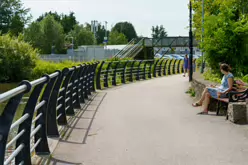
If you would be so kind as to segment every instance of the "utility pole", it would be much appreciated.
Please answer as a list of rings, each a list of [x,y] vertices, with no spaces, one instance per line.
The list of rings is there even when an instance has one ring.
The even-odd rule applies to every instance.
[[[189,47],[190,51],[189,62],[189,69],[190,73],[189,78],[190,83],[193,79],[193,66],[192,68],[193,60],[193,41],[192,26],[192,4],[191,0],[189,0],[189,17],[190,17],[189,21],[190,19],[189,24],[190,25],[189,28],[190,26],[189,33]]]
[[[204,14],[205,16],[204,7],[204,0],[202,0],[202,44],[204,40]],[[201,73],[205,72],[204,71],[204,67],[205,67],[204,63],[205,65],[204,58],[204,53],[202,49],[202,62]]]

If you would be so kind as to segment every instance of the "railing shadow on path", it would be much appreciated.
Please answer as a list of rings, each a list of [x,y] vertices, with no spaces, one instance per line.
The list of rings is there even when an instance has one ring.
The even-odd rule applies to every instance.
[[[77,163],[65,161],[60,160],[53,158],[51,158],[50,163],[50,165],[61,165],[59,164],[63,165],[61,164],[72,165],[84,165],[81,163]]]
[[[96,93],[92,95],[92,100],[89,100],[82,109],[78,111],[78,112],[74,117],[69,120],[68,124],[65,128],[63,133],[63,137],[61,138],[60,142],[76,144],[86,144],[86,141],[89,134],[89,132],[94,121],[96,113],[97,113],[98,109],[105,97],[107,93],[103,92],[99,93]],[[79,130],[82,134],[82,130],[85,130],[84,135],[81,134],[82,140],[81,138],[80,142],[74,142],[70,140],[70,137],[73,131],[74,130]],[[80,125],[79,121],[82,120],[89,120],[89,121],[86,126],[85,124],[83,127],[77,126]],[[91,112],[90,115],[86,115],[86,112]]]

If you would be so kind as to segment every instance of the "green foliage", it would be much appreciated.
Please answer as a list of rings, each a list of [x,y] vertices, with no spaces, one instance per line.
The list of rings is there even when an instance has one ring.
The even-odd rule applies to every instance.
[[[82,26],[84,25],[75,25],[74,30],[72,30],[69,34],[69,36],[72,36],[74,40],[74,47],[77,48],[78,46],[85,45],[93,45],[95,42],[94,34],[90,31],[86,29],[86,28]],[[71,43],[71,41],[68,42]]]
[[[38,55],[38,51],[35,49],[29,44],[23,41],[22,36],[21,36],[17,38],[12,37],[9,34],[0,36],[0,50],[1,48],[0,55],[0,81],[3,82],[15,82],[20,81],[24,79],[28,79],[30,77],[32,70],[35,66],[35,62],[38,58],[37,53]]]
[[[75,25],[78,23],[74,14],[75,14],[74,12],[70,12],[69,15],[64,14],[60,14],[60,15],[56,12],[50,12],[52,11],[48,12],[47,14],[47,12],[40,16],[37,20],[37,22],[40,22],[49,15],[53,16],[55,20],[61,24],[63,28],[63,29],[66,34],[73,30]]]
[[[13,35],[17,36],[18,34],[23,32],[24,27],[26,23],[30,20],[31,16],[29,15],[28,14],[30,10],[31,9],[24,8],[22,2],[21,4],[21,0],[1,0],[0,9],[1,16],[0,31],[4,34],[9,32],[10,33]]]
[[[242,77],[242,81],[246,82],[247,84],[248,82],[248,75],[244,75],[246,76]]]
[[[205,80],[207,80],[218,83],[221,83],[221,78],[219,74],[216,74],[211,71],[212,70],[207,70],[203,75]]]
[[[63,28],[61,24],[55,20],[53,16],[49,15],[48,15],[40,22],[34,22],[26,29],[24,37],[26,41],[30,42],[34,47],[40,49],[42,54],[50,54],[52,50],[52,47],[54,44],[55,48],[55,53],[61,53],[65,51],[64,46],[64,39],[65,37],[63,32]]]
[[[192,97],[195,97],[196,93],[194,89],[195,88],[189,88],[189,90],[185,92],[188,94]]]
[[[233,73],[238,76],[242,76],[243,74],[247,73],[248,69],[247,62],[248,64],[248,53],[247,49],[248,39],[248,16],[245,12],[247,8],[243,6],[242,0],[205,0],[205,7],[204,42],[200,44],[205,53],[206,60],[211,68],[215,73],[219,73],[219,63],[224,62],[230,64],[233,69]],[[202,1],[193,0],[194,16],[194,32],[197,39],[201,41],[201,30],[202,26],[201,21],[202,10],[201,5]]]
[[[128,42],[126,36],[122,33],[120,33],[116,31],[112,31],[109,36],[109,44],[116,45],[126,44]]]
[[[98,27],[98,31],[96,32],[96,36],[97,44],[103,44],[104,39],[105,35],[105,27],[103,25],[99,24]],[[110,33],[107,29],[107,36],[109,36],[109,32]]]
[[[157,26],[159,25],[155,26],[155,28],[153,25],[151,31],[152,29],[152,37],[155,38],[162,38],[167,37],[167,33],[164,27],[162,26],[164,25]]]
[[[113,58],[108,59],[105,61],[130,61],[135,59],[129,57],[121,58],[117,57],[113,57]]]
[[[127,22],[121,22],[117,23],[113,28],[112,31],[117,31],[119,33],[123,33],[126,37],[128,41],[128,42],[132,40],[133,38],[137,38],[137,34],[134,27],[131,23]]]
[[[49,74],[53,73],[57,70],[61,70],[67,67],[69,68],[73,66],[76,66],[83,63],[70,61],[65,61],[58,63],[45,61],[41,60],[37,60],[36,62],[36,66],[33,70],[32,72],[31,79],[32,80],[36,79],[44,75],[45,74]]]

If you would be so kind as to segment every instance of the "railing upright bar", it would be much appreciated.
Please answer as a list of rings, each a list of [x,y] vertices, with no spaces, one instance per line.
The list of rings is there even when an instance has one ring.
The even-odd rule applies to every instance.
[[[88,64],[87,66],[86,79],[86,84],[87,94],[87,98],[90,94],[91,95],[92,88],[91,85],[91,78],[92,74],[91,73],[93,69],[92,68],[92,64]]]
[[[146,74],[147,66],[146,68],[148,61],[145,61],[143,71],[143,79],[146,80]]]
[[[162,75],[162,71],[163,61],[166,59],[162,59],[159,66],[158,75],[159,76],[161,77]]]
[[[108,79],[109,77],[109,71],[111,67],[112,62],[109,62],[107,66],[107,67],[104,77],[104,87],[107,87],[105,88],[109,87]]]
[[[121,76],[121,81],[124,85],[126,82],[126,69],[127,65],[129,62],[130,61],[126,61],[124,65],[123,70]]]
[[[49,155],[50,153],[50,152],[47,139],[47,129],[48,121],[47,119],[48,113],[47,113],[49,101],[53,90],[54,85],[56,82],[59,76],[60,75],[58,71],[54,73],[57,73],[56,76],[52,77],[50,75],[46,75],[48,76],[50,80],[46,86],[43,94],[40,101],[45,101],[45,103],[42,107],[37,110],[37,112],[36,116],[42,115],[41,116],[35,123],[35,127],[37,127],[40,125],[41,125],[41,129],[35,134],[35,143],[37,143],[37,146],[35,147],[35,151],[37,155]]]
[[[25,121],[19,125],[18,132],[19,133],[25,130],[25,131],[21,137],[16,141],[16,150],[19,146],[23,145],[24,146],[22,150],[16,155],[15,160],[15,164],[19,164],[22,162],[26,165],[31,165],[31,159],[30,148],[31,150],[30,144],[31,138],[30,140],[32,124],[32,119],[34,115],[34,111],[40,95],[43,88],[45,84],[49,81],[49,77],[48,76],[44,76],[46,79],[46,81],[37,82],[39,81],[37,80],[33,81],[34,87],[34,89],[33,89],[26,105],[23,112],[23,115],[28,114],[29,116]],[[32,84],[32,82],[29,83]]]
[[[117,77],[116,79],[117,74],[117,70],[120,63],[120,61],[118,61],[115,65],[114,70],[112,82],[112,85],[115,86],[117,85]]]
[[[59,93],[61,85],[64,79],[64,77],[68,71],[68,69],[63,69],[63,71],[56,71],[59,73],[58,78],[53,88],[50,99],[49,100],[47,110],[47,123],[50,123],[48,124],[47,125],[47,133],[48,137],[57,137],[61,136],[59,134],[57,123],[57,105],[58,105],[65,99],[63,98],[58,101],[59,96],[60,92]]]
[[[138,80],[139,82],[140,78],[140,72],[141,68],[140,67],[143,61],[142,59],[140,62],[139,60],[138,68],[136,76],[136,80]]]
[[[76,109],[81,109],[80,101],[80,97],[78,96],[80,96],[79,89],[80,77],[82,70],[82,66],[76,66],[78,67],[73,67],[75,68],[75,72],[73,76],[73,85],[72,89],[73,87],[72,92],[73,90],[72,94],[73,96],[72,95],[73,100],[72,98],[73,102],[73,108]]]
[[[148,77],[149,78],[151,79],[152,77],[152,67],[154,63],[154,61],[151,61],[150,64],[149,68]]]
[[[133,82],[133,68],[136,61],[133,61],[131,65],[130,74],[130,82]]]
[[[153,77],[157,77],[157,64],[158,64],[160,60],[156,60],[158,61],[155,61],[154,66]]]
[[[83,76],[85,68],[84,65],[80,64],[80,69],[81,67],[78,77],[78,89],[77,89],[79,100],[79,104],[81,103],[85,103],[84,94],[83,90],[84,90],[83,82],[84,76]]]
[[[83,88],[83,92],[82,90],[84,99],[88,99],[89,98],[88,95],[89,91],[88,93],[88,85],[89,87],[88,82],[88,74],[89,66],[87,63],[84,67],[83,77],[82,81],[84,82],[82,82]]]
[[[165,62],[163,70],[163,75],[166,76],[167,75],[166,70],[167,72],[166,67],[169,60],[167,60],[169,59],[165,60]]]
[[[101,76],[102,68],[105,63],[105,61],[102,61],[97,69],[96,80],[96,88],[100,90],[102,89],[101,86]]]
[[[93,64],[92,77],[92,92],[96,92],[95,79],[96,81],[96,69],[99,63],[100,62],[97,62]]]
[[[168,71],[168,75],[171,75],[171,66],[172,60],[169,61]]]
[[[173,65],[173,74],[176,74],[176,62],[179,61],[175,59]]]
[[[17,108],[21,101],[24,94],[29,92],[31,89],[31,84],[27,81],[23,81],[18,87],[26,85],[26,89],[19,93],[15,94],[12,95],[8,101],[6,106],[5,106],[4,110],[0,116],[0,165],[2,165],[4,164],[6,147],[8,141],[8,137],[11,125],[13,121]]]
[[[180,69],[181,63],[182,60],[180,59],[178,63],[177,69],[177,73],[180,73]]]
[[[68,73],[66,80],[65,78],[65,83],[63,87],[65,87],[66,91],[65,89],[65,95],[64,95],[66,103],[65,101],[65,109],[66,115],[70,116],[74,116],[75,114],[73,106],[73,92],[74,82],[73,77],[75,73],[76,75],[77,69],[74,67],[69,69],[69,75]]]
[[[62,107],[57,110],[57,119],[58,125],[67,125],[66,110],[67,105],[66,101],[68,98],[66,93],[68,92],[68,85],[69,83],[74,70],[72,69],[64,68],[66,69],[63,69],[68,71],[63,71],[64,75],[64,77],[65,77],[63,81],[62,88],[65,89],[61,92],[60,92],[59,96],[63,96],[63,100],[62,98],[61,103]]]

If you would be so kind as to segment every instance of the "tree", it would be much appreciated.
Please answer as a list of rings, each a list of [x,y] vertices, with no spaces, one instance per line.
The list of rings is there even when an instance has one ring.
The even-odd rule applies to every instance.
[[[78,22],[76,21],[76,17],[74,15],[75,13],[74,12],[70,12],[69,15],[63,15],[62,13],[61,18],[61,23],[63,27],[64,31],[66,34],[70,32],[70,31],[74,29],[74,27]]]
[[[69,15],[61,14],[60,15],[56,12],[54,12],[54,13],[50,11],[50,12],[47,13],[47,12],[39,17],[37,20],[39,22],[40,22],[46,17],[49,15],[53,16],[56,21],[60,23],[63,27],[63,29],[65,33],[66,34],[70,32],[72,29],[73,31],[74,26],[78,23],[76,19],[75,14],[74,12],[70,12]]]
[[[45,12],[45,13],[38,17],[36,21],[39,22],[40,22],[49,15],[53,16],[54,20],[58,22],[61,22],[61,14],[60,16],[57,12],[53,12],[49,11],[50,12]]]
[[[59,22],[55,21],[54,17],[50,15],[48,15],[40,22],[35,22],[31,24],[29,28],[26,29],[24,36],[25,40],[30,42],[33,46],[40,49],[42,54],[43,53],[46,54],[50,54],[53,44],[55,47],[55,52],[58,53],[62,53],[65,51],[64,48],[64,40],[65,36],[63,32],[63,28],[61,24]]]
[[[74,47],[77,48],[78,46],[85,45],[93,45],[95,42],[94,34],[82,25],[75,25],[73,30],[69,33],[69,36],[72,36],[74,40]]]
[[[25,28],[24,36],[24,40],[29,42],[33,47],[37,48],[42,49],[42,45],[43,45],[42,41],[44,40],[44,37],[41,24],[38,22],[32,22],[26,30]]]
[[[167,32],[166,32],[164,27],[163,26],[163,25],[158,26],[157,24],[157,26],[153,27],[155,26],[152,26],[152,38],[162,38],[167,37]]]
[[[126,37],[123,33],[120,33],[116,31],[111,31],[110,35],[109,36],[109,44],[114,45],[128,44],[127,43],[128,41]]]
[[[105,26],[104,26],[100,24],[98,26],[98,31],[96,33],[96,41],[98,42],[96,42],[98,45],[103,44],[105,35]],[[85,28],[90,31],[91,31],[91,25],[89,23],[85,23]],[[107,36],[108,38],[110,32],[108,29],[107,32]]]
[[[219,73],[219,63],[225,62],[231,65],[233,69],[233,72],[237,75],[242,75],[243,73],[247,73],[248,69],[247,65],[248,61],[248,53],[245,48],[248,43],[247,39],[248,33],[248,15],[244,11],[243,0],[205,0],[205,20],[204,28],[205,30],[203,35],[205,40],[201,43],[201,47],[205,53],[205,58],[212,70]],[[193,20],[194,34],[197,40],[201,40],[202,33],[201,29],[202,29],[202,6],[201,1],[193,0],[193,5],[194,15]]]
[[[97,38],[97,44],[103,44],[105,35],[105,26],[104,26],[100,24],[98,26],[98,30],[96,34],[97,36],[96,40]],[[107,38],[110,32],[107,30]]]
[[[117,31],[119,33],[123,33],[126,37],[128,41],[131,41],[133,38],[137,38],[137,34],[134,27],[131,23],[127,22],[121,22],[117,23],[113,28],[112,31]]]
[[[25,8],[24,9],[22,2],[21,4],[21,0],[1,0],[0,5],[0,11],[1,15],[0,20],[0,30],[3,34],[9,32],[13,35],[17,36],[18,34],[23,32],[24,26],[28,23],[31,18],[32,17],[28,14],[30,10],[31,9]]]

